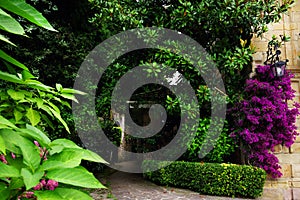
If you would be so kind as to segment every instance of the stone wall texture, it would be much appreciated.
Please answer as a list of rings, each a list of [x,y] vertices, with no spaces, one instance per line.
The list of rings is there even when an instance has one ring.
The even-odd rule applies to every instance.
[[[269,31],[260,38],[254,38],[253,43],[256,48],[256,52],[254,55],[253,67],[263,63],[266,59],[266,53],[268,41],[272,38],[272,34],[278,36],[284,34],[291,37],[291,40],[284,45],[281,49],[282,53],[281,60],[288,59],[288,68],[295,74],[295,78],[292,81],[292,85],[296,92],[295,101],[300,102],[300,47],[300,0],[296,0],[294,6],[290,9],[288,14],[283,16],[282,20],[278,23],[269,26]],[[276,200],[300,200],[300,135],[290,149],[280,145],[276,149],[276,153],[280,161],[282,168],[283,177],[278,179],[268,178],[265,187],[263,197],[259,198],[265,200],[269,199]],[[300,133],[300,118],[296,121]]]

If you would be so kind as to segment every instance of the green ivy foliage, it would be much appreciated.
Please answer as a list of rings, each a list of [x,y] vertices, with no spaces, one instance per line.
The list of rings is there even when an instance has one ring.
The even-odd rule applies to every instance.
[[[207,163],[193,162],[184,162],[180,161],[170,162],[148,160],[143,162],[144,177],[158,184],[163,185],[172,186],[190,189],[201,194],[215,195],[218,196],[241,197],[256,198],[262,195],[264,185],[266,178],[266,174],[264,170],[256,167],[245,165]],[[154,171],[149,171],[149,169],[153,169],[153,167],[158,167],[161,169]]]

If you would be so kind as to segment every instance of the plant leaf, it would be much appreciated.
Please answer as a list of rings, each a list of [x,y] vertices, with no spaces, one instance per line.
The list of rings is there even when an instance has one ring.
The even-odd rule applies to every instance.
[[[0,162],[0,177],[6,178],[7,177],[19,177],[20,175],[20,174],[19,170],[12,166],[4,164],[5,163]]]
[[[60,91],[63,93],[78,94],[82,95],[86,95],[87,94],[81,91],[70,88],[64,88]]]
[[[93,198],[87,194],[81,191],[75,189],[67,188],[57,188],[55,191],[62,197],[65,199],[72,200],[93,200]]]
[[[21,35],[25,35],[25,31],[24,30],[18,21],[17,21],[7,13],[0,8],[0,29],[1,29],[8,32],[15,34]]]
[[[23,80],[18,77],[17,76],[6,72],[0,71],[0,79],[11,82],[15,83],[24,84]]]
[[[33,187],[34,187],[39,183],[41,178],[43,177],[44,173],[43,171],[38,171],[32,174],[28,169],[24,168],[21,169],[21,174],[23,178],[26,188],[26,190],[28,190]]]
[[[17,124],[23,117],[23,113],[19,111],[19,110],[15,108],[14,111],[14,116]]]
[[[103,164],[108,164],[108,162],[107,162],[96,153],[86,149],[83,149],[83,152],[82,159],[94,162],[105,163]]]
[[[64,148],[79,149],[83,149],[77,145],[72,141],[67,139],[63,139],[63,138],[61,139],[57,139],[51,142],[50,146],[63,146]]]
[[[62,92],[61,91],[63,88],[61,84],[57,83],[56,84],[56,88],[58,92]]]
[[[1,0],[0,6],[8,11],[16,14],[20,16],[25,18],[31,22],[46,29],[53,31],[56,31],[43,16],[40,12],[38,12],[35,8],[28,4],[23,0]]]
[[[43,146],[48,146],[51,141],[44,133],[35,127],[32,126],[28,124],[26,124],[26,129],[20,129],[21,134],[26,137],[30,137],[35,140],[36,140]]]
[[[28,70],[23,70],[22,73],[22,78],[24,81],[36,78],[35,76],[31,74]]]
[[[79,190],[68,188],[57,188],[53,191],[48,191],[50,190],[42,191],[34,191],[34,195],[40,200],[93,200],[93,198],[87,194]]]
[[[52,155],[48,160],[44,162],[42,166],[43,170],[51,170],[57,168],[73,168],[79,166],[81,162],[83,151],[79,152],[80,151],[76,151],[69,149],[65,150],[64,150],[58,154]]]
[[[66,93],[62,93],[61,95],[60,93],[60,96],[67,99],[72,100],[77,103],[80,103],[78,101],[73,94]]]
[[[52,113],[63,125],[69,134],[70,132],[69,128],[67,124],[62,118],[60,114],[60,113],[49,107],[48,106],[49,109]]]
[[[29,119],[32,126],[36,126],[40,121],[40,117],[41,119],[39,112],[38,112],[32,108],[30,108],[32,107],[28,108],[25,116]]]
[[[67,199],[66,199],[59,195],[56,191],[57,190],[52,191],[48,190],[44,191],[34,191],[34,195],[38,198],[36,199],[43,200],[69,200]]]
[[[0,124],[3,125],[7,126],[7,128],[11,128],[18,129],[14,124],[2,116],[0,114]]]
[[[12,89],[8,89],[10,90],[7,90],[8,95],[14,100],[23,100],[25,96],[25,94],[23,92],[14,90]]]
[[[1,34],[0,35],[0,40],[1,40],[14,46],[17,46],[15,44],[9,41],[10,40],[6,38],[6,37]]]
[[[41,160],[39,151],[35,145],[34,144],[34,143],[27,139],[21,136],[20,134],[8,129],[2,129],[0,133],[1,133],[3,138],[6,140],[7,140],[16,146],[18,146],[21,150],[23,157],[23,163],[29,167],[32,171],[33,173],[40,165],[40,160]]]
[[[50,179],[52,179],[59,182],[75,186],[90,188],[105,188],[94,176],[92,173],[88,172],[85,168],[81,167],[76,167],[78,168],[72,168],[56,169],[48,171],[46,176]]]
[[[23,64],[13,58],[4,52],[5,51],[0,50],[0,58],[1,58],[6,61],[22,69],[27,70],[29,69]]]
[[[28,79],[24,81],[24,85],[25,84],[30,87],[32,88],[39,89],[44,91],[51,92],[51,89],[53,89],[52,87],[45,85],[42,83],[36,80]]]

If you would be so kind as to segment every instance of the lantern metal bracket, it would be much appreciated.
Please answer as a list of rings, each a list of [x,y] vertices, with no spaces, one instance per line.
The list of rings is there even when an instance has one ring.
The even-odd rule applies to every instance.
[[[284,62],[284,61],[280,61],[280,60],[281,51],[278,49],[285,43],[283,42],[287,41],[287,37],[283,35],[280,35],[281,41],[279,42],[274,35],[272,39],[268,44],[268,48],[266,54],[267,52],[267,58],[265,62],[264,63],[265,65],[269,65],[271,66],[278,62]],[[290,60],[286,59],[285,61],[287,63]]]
[[[273,73],[274,77],[279,77],[283,76],[287,63],[290,60],[286,59],[285,61],[280,60],[281,51],[279,49],[284,43],[284,42],[288,41],[288,38],[286,36],[280,35],[281,41],[278,41],[276,37],[274,35],[272,39],[268,44],[267,57],[266,61],[264,63],[265,65],[269,65],[270,66]]]

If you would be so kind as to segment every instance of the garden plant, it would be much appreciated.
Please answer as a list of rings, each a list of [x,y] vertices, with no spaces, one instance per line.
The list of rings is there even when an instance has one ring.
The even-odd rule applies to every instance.
[[[52,123],[53,119],[60,121],[63,125],[66,131],[69,132],[68,126],[62,118],[57,104],[61,104],[71,107],[66,100],[70,99],[76,101],[74,93],[82,94],[82,92],[67,88],[63,88],[60,84],[56,84],[56,88],[45,85],[37,80],[35,76],[32,75],[27,67],[0,49],[1,64],[0,78],[1,80],[0,101],[0,187],[1,199],[82,199],[92,199],[88,193],[82,191],[80,188],[104,188],[104,186],[95,178],[93,174],[80,165],[82,160],[87,160],[95,162],[107,163],[101,157],[91,151],[81,148],[72,141],[65,139],[58,139],[51,141],[47,135],[43,132],[46,127],[50,127],[54,128]],[[0,28],[9,33],[26,36],[23,27],[11,14],[17,15],[26,19],[35,24],[51,31],[55,31],[45,18],[34,8],[22,0],[14,1],[0,1]],[[6,36],[0,35],[1,40],[10,44],[14,45]]]
[[[12,2],[3,0],[0,5],[1,10],[0,26],[12,40],[0,35],[3,45],[0,55],[3,62],[0,73],[1,85],[1,104],[0,108],[1,120],[1,136],[6,145],[1,150],[3,165],[11,167],[17,174],[12,173],[13,178],[4,173],[1,187],[5,192],[14,191],[16,196],[22,196],[26,190],[37,195],[50,195],[55,192],[48,190],[48,181],[58,185],[57,191],[66,189],[64,184],[74,184],[81,187],[76,182],[59,180],[51,170],[67,170],[62,166],[68,166],[77,170],[85,170],[79,166],[81,159],[105,163],[100,157],[89,151],[78,147],[82,145],[78,137],[69,105],[70,100],[76,101],[74,94],[85,95],[68,87],[72,87],[78,70],[86,55],[97,45],[111,36],[133,28],[154,27],[162,27],[174,30],[189,36],[203,46],[217,66],[225,83],[226,91],[221,91],[226,99],[228,108],[235,106],[227,115],[226,122],[216,143],[214,149],[203,158],[199,158],[198,154],[201,149],[208,129],[211,125],[211,96],[215,91],[210,90],[199,73],[193,68],[192,64],[167,48],[163,51],[152,49],[131,52],[115,60],[106,71],[98,85],[91,85],[87,79],[84,86],[88,88],[98,88],[95,100],[98,118],[109,138],[116,144],[120,145],[120,130],[111,118],[111,94],[119,78],[135,66],[148,64],[153,67],[147,71],[150,75],[160,73],[160,64],[176,69],[191,83],[198,99],[201,116],[195,139],[187,144],[188,150],[179,160],[198,162],[231,162],[234,154],[241,142],[249,156],[249,164],[261,167],[276,177],[280,176],[278,161],[270,151],[277,144],[291,145],[295,135],[293,123],[297,113],[296,109],[288,108],[286,102],[292,98],[292,91],[289,84],[291,76],[288,72],[280,81],[268,74],[269,66],[259,66],[256,78],[249,79],[249,75],[252,71],[252,54],[256,51],[251,43],[252,37],[258,37],[268,31],[267,25],[280,20],[282,16],[295,1],[285,0],[280,3],[276,0],[259,0],[255,1],[235,0],[198,0],[194,1],[172,0],[129,0],[119,1],[91,0],[75,1],[71,4],[67,1],[28,0],[26,4],[21,0],[16,0],[14,7],[7,7]],[[179,108],[180,100],[174,94],[162,92],[159,100],[169,114],[170,124],[177,125],[180,112]],[[126,138],[135,152],[148,152],[167,143],[158,135],[151,138],[140,140],[130,136]],[[132,100],[144,102],[154,97],[153,93],[158,87],[154,85],[149,85],[139,89]],[[35,163],[28,163],[30,159],[23,155],[22,143],[7,142],[11,132],[27,144],[35,154]],[[50,24],[39,14],[30,7],[30,11],[37,15],[31,15],[20,8],[35,6],[49,20]],[[29,169],[33,182],[22,181],[27,173]],[[284,124],[284,134],[272,131]],[[197,127],[183,127],[187,135]],[[274,109],[279,107],[287,111],[279,115]],[[12,180],[18,180],[19,185],[11,186]],[[45,153],[47,160],[40,156],[41,150]],[[263,135],[259,139],[255,138],[256,133]],[[81,112],[88,113],[87,109],[83,107]],[[253,102],[257,106],[255,110],[251,106]],[[70,138],[72,142],[58,138]],[[78,127],[85,130],[92,127]],[[95,168],[96,164],[92,163],[90,168]],[[18,48],[11,46],[13,41]],[[28,38],[20,37],[26,33]],[[262,119],[262,115],[271,118]],[[284,121],[278,118],[284,116]],[[239,121],[232,122],[238,117]],[[207,141],[214,141],[212,137]],[[20,12],[14,11],[17,7]],[[157,37],[154,31],[153,38]],[[61,165],[66,162],[70,165]],[[98,183],[97,187],[103,187]],[[11,17],[18,15],[22,17]]]

